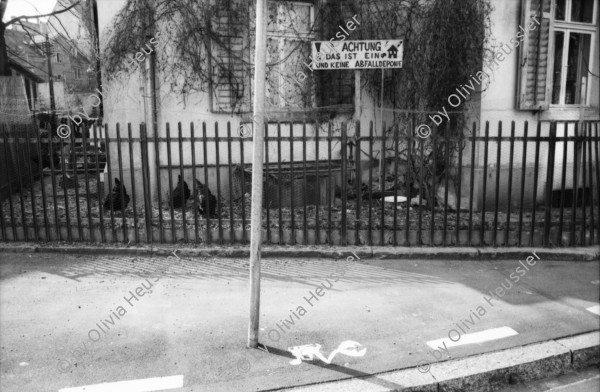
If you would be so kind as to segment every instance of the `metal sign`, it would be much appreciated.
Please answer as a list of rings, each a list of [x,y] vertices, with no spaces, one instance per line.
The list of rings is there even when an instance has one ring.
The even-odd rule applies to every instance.
[[[403,48],[403,40],[383,40],[377,41],[369,40],[367,41],[319,41],[311,43],[312,49],[312,70],[359,69],[402,68]]]

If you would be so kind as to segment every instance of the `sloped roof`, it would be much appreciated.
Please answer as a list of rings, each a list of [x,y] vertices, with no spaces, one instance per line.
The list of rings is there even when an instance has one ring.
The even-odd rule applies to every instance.
[[[8,63],[9,63],[9,67],[16,70],[21,74],[25,75],[26,76],[37,83],[41,83],[45,82],[45,79],[44,79],[23,66],[19,63],[9,58]]]
[[[34,37],[37,41],[41,36],[32,31],[28,33],[23,31],[10,29],[5,31],[5,38],[7,46],[9,50],[8,55],[10,61],[22,69],[34,74],[43,81],[47,81],[48,78],[46,60],[46,56],[39,50],[42,46],[39,42],[37,46],[32,43],[31,37]],[[57,48],[61,49],[64,53],[66,48],[75,48],[77,55],[75,56],[70,52],[65,54],[86,63],[90,62],[89,58],[78,48],[76,44],[59,34],[51,39]]]
[[[21,72],[27,71],[29,73],[35,75],[36,79],[43,81],[47,80],[47,74],[44,69],[45,58],[42,54],[34,45],[30,45],[31,39],[27,33],[20,31],[10,29],[5,31],[5,38],[8,50],[9,62],[17,69]]]

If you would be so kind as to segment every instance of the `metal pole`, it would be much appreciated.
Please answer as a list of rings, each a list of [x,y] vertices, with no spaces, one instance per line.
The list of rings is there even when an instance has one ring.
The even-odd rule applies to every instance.
[[[357,69],[354,71],[355,79],[355,108],[354,117],[355,121],[360,121],[361,111],[361,76],[360,71],[361,70]]]
[[[51,61],[51,57],[52,53],[48,34],[46,34],[46,54],[48,71],[49,83],[50,106],[51,112],[50,126],[50,130],[49,135],[53,135],[52,134],[56,128],[56,114],[55,101],[53,81],[53,77]]]
[[[247,347],[252,348],[258,348],[259,311],[260,307],[260,273],[262,225],[263,170],[264,144],[264,107],[266,68],[267,0],[257,0],[256,15],[256,37],[254,87],[253,103],[254,107],[254,129],[253,138],[252,177],[251,226],[250,263],[250,317],[248,329],[248,338]]]
[[[385,173],[383,173],[383,161],[385,158],[385,147],[383,121],[383,108],[384,102],[383,104],[384,96],[384,70],[382,67],[381,72],[381,80],[380,103],[380,116],[382,137],[380,143],[380,158],[379,162],[380,184],[380,191],[384,192],[385,184]]]
[[[156,84],[156,50],[153,50],[150,55],[148,60],[149,62],[151,95],[151,118],[152,122],[151,126],[144,127],[146,132],[150,131],[149,135],[147,134],[148,138],[155,141],[155,135],[158,136],[158,118]],[[148,161],[149,165],[147,166],[149,178],[156,179],[159,174],[160,169],[156,160],[156,148],[152,148],[148,150]],[[151,200],[158,200],[158,196],[159,188],[155,187],[151,187],[150,193]],[[146,108],[145,99],[144,100],[144,109]],[[153,44],[153,49],[156,49]],[[193,144],[196,141],[192,141]]]

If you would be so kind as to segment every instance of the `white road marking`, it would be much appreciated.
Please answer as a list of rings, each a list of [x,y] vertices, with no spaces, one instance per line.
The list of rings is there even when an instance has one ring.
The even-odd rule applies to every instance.
[[[468,334],[460,334],[460,331],[456,329],[450,329],[449,335],[453,340],[448,337],[448,338],[439,339],[427,342],[428,346],[434,349],[438,349],[440,347],[444,347],[444,343],[448,347],[452,347],[470,344],[480,343],[488,341],[500,339],[512,336],[518,335],[518,332],[509,327],[501,327]],[[453,332],[457,330],[458,334]]]
[[[588,311],[597,315],[600,315],[600,305],[596,305],[591,307],[590,307],[586,309]]]
[[[59,389],[59,392],[144,392],[159,391],[184,387],[183,386],[183,375],[177,375],[179,376],[160,377],[136,380],[124,381],[91,385],[79,387]]]

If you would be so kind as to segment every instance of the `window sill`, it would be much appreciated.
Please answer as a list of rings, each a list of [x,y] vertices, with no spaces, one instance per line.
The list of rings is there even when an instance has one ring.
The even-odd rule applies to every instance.
[[[581,120],[581,112],[583,109],[583,120],[600,120],[600,110],[596,107],[571,105],[569,106],[551,106],[540,114],[540,120],[545,121],[559,120],[572,121],[577,121]]]

